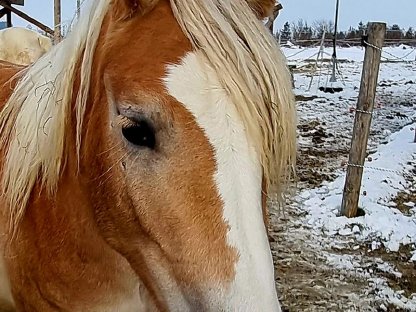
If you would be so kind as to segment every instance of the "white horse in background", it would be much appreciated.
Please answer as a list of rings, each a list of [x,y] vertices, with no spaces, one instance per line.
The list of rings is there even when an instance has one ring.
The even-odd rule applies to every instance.
[[[36,32],[25,28],[13,27],[0,30],[0,60],[6,61],[12,63],[22,65],[28,65],[34,62],[51,49],[52,45],[51,39]]]

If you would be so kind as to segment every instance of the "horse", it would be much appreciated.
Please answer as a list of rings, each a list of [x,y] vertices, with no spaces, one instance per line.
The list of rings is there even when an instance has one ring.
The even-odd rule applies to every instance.
[[[267,198],[273,196],[282,197],[293,172],[296,147],[296,117],[293,93],[286,61],[276,41],[264,26],[263,20],[273,10],[274,0],[92,0],[86,6],[72,32],[28,68],[0,62],[0,156],[1,189],[0,206],[0,301],[4,310],[23,311],[281,311],[275,284],[273,261],[267,235]]]
[[[36,32],[25,28],[13,27],[0,30],[0,60],[21,65],[29,65],[34,62],[51,49],[52,45],[51,39]]]

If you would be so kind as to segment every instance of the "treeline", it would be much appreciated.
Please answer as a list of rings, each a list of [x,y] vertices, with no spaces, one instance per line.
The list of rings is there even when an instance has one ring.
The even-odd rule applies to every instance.
[[[276,33],[276,37],[280,39],[283,43],[291,40],[294,43],[300,43],[315,42],[322,39],[324,32],[326,40],[332,40],[334,35],[334,24],[332,21],[322,20],[318,20],[312,23],[311,25],[302,19],[300,19],[296,22],[292,23],[286,22],[281,30]],[[409,41],[416,40],[416,32],[414,28],[403,29],[398,24],[388,25],[385,40],[390,41],[404,42]],[[340,41],[344,40],[349,41],[360,41],[361,37],[366,34],[367,25],[362,22],[360,22],[357,27],[351,27],[346,31],[337,31],[337,37]]]

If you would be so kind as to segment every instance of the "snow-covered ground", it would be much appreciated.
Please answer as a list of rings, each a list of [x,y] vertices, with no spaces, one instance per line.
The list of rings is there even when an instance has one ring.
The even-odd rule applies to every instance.
[[[284,307],[290,311],[416,311],[416,145],[413,141],[415,136],[416,118],[416,51],[413,47],[403,46],[384,48],[377,92],[376,105],[373,117],[359,205],[364,215],[351,219],[339,216],[345,177],[346,168],[365,50],[360,47],[338,48],[339,69],[335,83],[329,81],[331,68],[328,61],[333,49],[326,48],[323,60],[315,67],[316,58],[319,48],[282,48],[290,63],[294,65],[295,91],[298,97],[299,136],[298,189],[283,212],[272,208],[271,240],[278,278],[277,282]],[[319,87],[343,87],[343,92],[333,94],[320,91]]]
[[[348,236],[353,236],[357,242],[375,239],[371,249],[378,249],[382,244],[390,251],[397,252],[401,244],[407,245],[416,243],[416,206],[414,202],[406,203],[409,208],[409,216],[405,215],[396,208],[396,203],[391,200],[399,191],[407,191],[407,183],[404,174],[411,172],[414,167],[413,161],[416,156],[416,145],[413,141],[414,133],[412,126],[407,126],[397,133],[390,136],[390,142],[385,145],[380,146],[377,152],[371,155],[372,162],[367,161],[365,166],[370,169],[365,171],[361,188],[361,195],[360,205],[366,214],[357,218],[349,219],[345,217],[339,217],[339,208],[342,198],[342,192],[345,180],[345,173],[341,171],[335,181],[323,183],[322,187],[303,191],[299,196],[299,200],[303,201],[305,208],[309,210],[308,223],[327,232],[329,236],[337,235]],[[411,260],[416,262],[416,249]]]

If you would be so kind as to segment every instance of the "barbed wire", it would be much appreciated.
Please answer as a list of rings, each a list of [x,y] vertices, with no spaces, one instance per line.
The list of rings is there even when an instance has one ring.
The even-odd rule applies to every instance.
[[[360,165],[348,163],[347,166],[350,167],[365,169],[375,170],[376,171],[387,172],[392,173],[399,174],[403,173],[401,171],[389,169],[377,167],[369,166]]]
[[[380,47],[376,46],[364,40],[363,43],[368,46],[373,48],[394,58],[397,60],[408,62],[411,61],[406,59],[406,58],[414,52],[416,51],[416,49],[414,48],[408,53],[404,56],[400,57],[393,54],[384,50],[384,52],[382,47]],[[380,56],[383,58],[388,60],[392,60],[382,55]]]
[[[411,54],[416,53],[416,48],[411,48],[411,51],[402,56],[398,56],[391,53],[387,51],[382,48],[375,46],[371,44],[366,41],[364,41],[364,45],[365,44],[382,52],[382,53],[381,57],[385,60],[390,61],[412,62],[416,61],[416,54],[415,56],[415,60],[411,60],[407,58],[411,55]],[[314,45],[306,47],[301,50],[286,57],[288,59],[292,58],[310,49],[314,48],[319,44],[314,44]],[[315,56],[319,53],[319,51],[312,54],[312,55],[301,60],[296,60],[298,63],[309,59]],[[325,54],[329,55],[331,55],[326,52],[324,52]],[[386,55],[390,56],[390,58],[385,56]]]
[[[390,44],[388,43],[394,44],[392,43],[398,44],[396,43],[409,44],[416,44],[416,39],[393,39],[385,38],[385,43]],[[295,44],[321,42],[321,38],[312,38],[310,39],[293,39],[288,41],[290,41]],[[361,44],[362,37],[361,39],[361,37],[353,38],[338,39],[337,42],[342,43],[350,43]],[[327,43],[332,43],[334,39],[325,39],[324,42]]]
[[[412,51],[411,51],[407,54],[401,57],[396,56],[391,53],[390,53],[386,51],[384,51],[384,53],[393,57],[397,59],[398,60],[402,60],[407,62],[411,60],[407,60],[406,58],[414,52],[416,51],[415,47],[414,49],[413,47]]]

